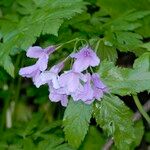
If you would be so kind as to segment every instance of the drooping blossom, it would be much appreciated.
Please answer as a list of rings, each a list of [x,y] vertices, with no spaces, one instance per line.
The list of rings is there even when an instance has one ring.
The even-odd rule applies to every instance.
[[[58,81],[58,76],[59,78],[58,74],[62,69],[64,67],[64,63],[62,62],[61,62],[58,64],[53,66],[49,71],[45,71],[40,74],[36,79],[34,82],[34,85],[35,83],[36,87],[40,87],[42,85],[47,83],[52,82],[54,88],[56,89],[60,88]]]
[[[37,77],[37,73],[38,75],[40,71],[43,71],[47,69],[48,59],[50,54],[55,50],[54,46],[50,46],[44,49],[41,49],[43,48],[36,46],[32,46],[34,47],[30,47],[27,51],[27,57],[34,58],[38,58],[37,62],[33,65],[26,67],[22,68],[19,70],[19,74],[24,77],[31,78],[35,77],[35,74]]]
[[[29,49],[27,51],[26,56],[30,58],[41,58],[43,56],[49,55],[54,52],[55,48],[54,46],[49,46],[44,49],[40,48],[42,47],[36,46],[32,46],[34,47],[29,47]]]
[[[72,94],[72,96],[75,102],[76,101],[81,100],[87,104],[91,104],[95,99],[100,100],[103,96],[104,93],[108,92],[108,88],[103,83],[100,79],[98,74],[96,73],[95,73],[91,75],[88,72],[86,75],[87,81],[83,84],[81,88],[78,88],[78,90]]]
[[[108,90],[107,86],[103,84],[103,83],[100,79],[99,75],[97,73],[93,73],[95,74],[92,74],[93,87],[94,93],[94,98],[98,100],[100,100],[103,96],[104,93],[108,92]]]
[[[88,72],[85,76],[86,76],[87,80],[85,84],[79,89],[74,93],[73,92],[72,96],[75,101],[81,100],[86,103],[89,104],[91,104],[94,100],[94,92],[91,85],[91,76]]]
[[[91,104],[95,99],[100,100],[103,96],[104,93],[108,92],[108,89],[106,85],[101,81],[99,76],[96,72],[91,75],[90,73],[85,73],[87,74],[81,73],[85,70],[90,66],[94,67],[98,65],[100,63],[100,59],[99,59],[94,51],[88,46],[87,46],[83,48],[77,53],[71,54],[70,56],[75,59],[75,61],[73,65],[71,70],[67,71],[66,71],[60,75],[60,71],[63,69],[64,65],[64,61],[58,64],[53,66],[50,70],[46,70],[47,68],[48,63],[49,55],[54,52],[55,49],[54,46],[46,47],[48,48],[42,49],[41,47],[35,46],[34,47],[30,47],[27,52],[27,57],[34,58],[38,59],[36,63],[34,65],[26,67],[20,69],[19,74],[23,76],[24,77],[32,78],[33,81],[37,88],[44,84],[48,84],[49,88],[49,99],[53,102],[61,102],[62,106],[67,106],[68,102],[68,96],[72,97],[74,101],[78,101],[80,100],[87,104]]]
[[[50,91],[49,95],[49,99],[53,102],[59,102],[60,101],[62,106],[65,106],[66,107],[68,103],[68,97],[65,93],[60,87],[60,89],[56,89],[53,87],[51,81],[49,84],[49,93]]]
[[[74,70],[69,70],[71,71],[66,71],[65,73],[61,74],[59,78],[59,82],[60,86],[66,89],[66,93],[68,94],[71,93],[76,92],[76,90],[82,86],[80,81],[84,81],[85,83],[86,79],[85,76],[81,73],[73,71]]]
[[[100,61],[100,60],[94,51],[88,46],[85,47],[84,47],[77,53],[71,54],[72,59],[73,58],[77,58],[76,59],[73,65],[73,70],[77,72],[81,72],[85,70],[90,66],[94,67],[99,65]]]

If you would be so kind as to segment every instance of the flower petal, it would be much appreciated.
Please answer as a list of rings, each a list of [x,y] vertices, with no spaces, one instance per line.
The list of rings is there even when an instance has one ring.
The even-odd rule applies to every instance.
[[[70,72],[64,73],[59,77],[59,82],[60,86],[66,88],[68,92],[72,92],[71,93],[76,91],[78,88],[80,84],[79,78],[80,80],[80,74],[72,71],[68,71]]]
[[[30,58],[40,58],[42,53],[43,53],[43,49],[41,47],[37,46],[32,46],[34,47],[29,47],[29,49],[27,51],[26,56]]]
[[[64,94],[60,94],[56,92],[58,91],[52,88],[50,90],[49,99],[53,102],[59,102],[60,101],[62,105],[63,106],[67,106],[68,100],[67,95]]]
[[[44,71],[47,69],[48,61],[48,57],[49,59],[48,55],[44,54],[39,58],[39,60],[37,62],[38,67],[39,65],[39,70]]]
[[[102,81],[100,79],[99,75],[97,73],[93,73],[95,74],[92,74],[92,79],[94,86],[101,89],[105,89],[106,88],[106,84],[105,86]]]
[[[34,65],[22,68],[19,70],[19,75],[21,75],[21,76],[30,78],[36,75],[36,73],[38,69],[37,65],[36,64]]]
[[[49,46],[43,50],[45,51],[44,52],[49,55],[55,51],[55,46]]]
[[[59,63],[58,64],[53,66],[50,70],[50,71],[58,74],[63,68],[64,66],[64,62],[63,61]]]
[[[89,60],[87,59],[81,60],[83,59],[77,59],[74,63],[72,69],[77,72],[81,72],[85,70],[89,67]]]

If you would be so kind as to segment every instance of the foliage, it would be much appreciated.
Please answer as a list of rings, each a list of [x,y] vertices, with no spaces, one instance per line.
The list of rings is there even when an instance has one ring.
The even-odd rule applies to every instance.
[[[114,141],[113,149],[123,150],[142,149],[141,144],[142,142],[150,145],[149,137],[150,137],[149,127],[145,119],[140,119],[140,121],[133,121],[134,113],[137,109],[131,97],[137,93],[142,105],[149,99],[150,83],[150,41],[149,43],[150,33],[149,27],[150,21],[149,0],[136,0],[132,1],[120,0],[47,0],[0,0],[0,84],[0,149],[19,149],[28,150],[32,149],[73,150],[97,150],[102,149],[108,138],[112,138]],[[49,66],[51,66],[57,62],[64,59],[75,50],[89,43],[101,60],[100,66],[93,70],[99,74],[101,79],[107,86],[110,91],[100,100],[88,105],[81,102],[74,102],[70,97],[68,106],[64,108],[58,103],[51,103],[48,99],[47,86],[43,86],[38,89],[33,86],[30,80],[23,79],[17,74],[20,67],[33,64],[34,60],[27,59],[24,53],[30,45],[39,45],[43,47],[51,45],[61,46],[51,58]],[[129,56],[133,56],[130,66],[126,67],[124,60]],[[66,68],[70,68],[71,62],[67,61]]]

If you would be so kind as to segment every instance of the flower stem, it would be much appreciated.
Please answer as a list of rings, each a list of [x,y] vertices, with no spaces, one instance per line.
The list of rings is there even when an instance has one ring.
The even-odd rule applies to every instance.
[[[148,114],[146,113],[141,104],[137,95],[133,95],[133,98],[136,105],[139,111],[143,116],[150,125],[150,118]]]
[[[76,41],[80,39],[76,38],[74,39],[73,39],[62,44],[59,44],[56,48],[56,50],[60,48],[66,44],[68,44]]]

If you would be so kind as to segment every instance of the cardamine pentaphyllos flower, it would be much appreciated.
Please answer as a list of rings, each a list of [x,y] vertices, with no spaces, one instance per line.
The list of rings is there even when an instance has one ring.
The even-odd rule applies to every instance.
[[[94,95],[93,95],[95,99],[100,100],[103,96],[103,94],[108,92],[108,89],[106,85],[104,85],[104,84],[100,79],[99,75],[97,73],[93,73],[95,74],[92,74],[92,78],[91,78],[93,83],[93,87]]]
[[[99,65],[100,61],[100,60],[97,56],[95,52],[88,46],[84,47],[77,53],[74,53],[70,55],[72,58],[76,58],[75,63],[74,61],[73,67],[72,67],[74,71],[79,72],[81,72],[85,70],[90,66],[94,67]]]
[[[54,46],[50,46],[44,49],[41,49],[43,48],[36,46],[32,46],[34,47],[30,47],[27,51],[27,57],[34,58],[38,58],[37,62],[33,65],[26,67],[20,69],[19,74],[24,77],[30,78],[34,78],[35,76],[39,75],[40,72],[46,70],[47,68],[47,67],[49,56],[53,51],[54,53],[55,48]]]
[[[94,97],[94,92],[91,85],[91,76],[88,72],[85,76],[87,80],[84,84],[84,85],[81,86],[76,92],[72,94],[73,99],[76,101],[81,100],[86,103],[89,104],[93,102],[94,101],[93,97],[94,99],[93,95]]]
[[[59,78],[59,82],[60,86],[66,89],[66,94],[68,94],[76,92],[76,90],[82,86],[80,82],[81,81],[86,81],[86,79],[84,75],[82,73],[76,72],[72,70],[68,71],[64,72],[66,73],[61,74]]]
[[[53,102],[59,102],[60,101],[62,106],[65,106],[66,107],[68,103],[68,96],[65,94],[66,92],[64,88],[55,89],[52,84],[52,82],[49,82],[48,86],[49,84],[49,93],[50,91],[49,95],[49,99]]]
[[[62,106],[67,106],[68,102],[68,96],[72,97],[74,101],[78,101],[80,100],[87,104],[91,104],[94,100],[99,100],[103,97],[104,93],[108,92],[108,88],[107,87],[101,80],[98,74],[92,72],[92,74],[88,73],[87,69],[89,68],[87,67],[94,67],[100,64],[100,60],[94,51],[88,46],[83,47],[79,52],[71,54],[71,58],[75,58],[75,60],[71,69],[72,70],[65,71],[61,75],[60,72],[64,67],[64,63],[66,59],[58,64],[53,66],[50,70],[46,70],[47,68],[49,55],[54,52],[55,49],[54,46],[46,47],[48,48],[43,49],[37,46],[34,46],[29,48],[26,55],[31,58],[36,58],[38,59],[36,63],[34,65],[26,67],[20,69],[19,74],[23,76],[24,77],[32,78],[33,81],[37,88],[44,84],[48,84],[49,88],[49,99],[53,102],[61,102]],[[86,70],[86,74],[82,71],[84,71]]]
[[[44,71],[41,73],[39,75],[35,80],[34,83],[36,86],[36,87],[40,87],[40,86],[50,82],[52,82],[54,88],[56,89],[60,88],[58,81],[58,76],[59,78],[58,74],[62,69],[64,66],[64,62],[60,62],[59,64],[55,65],[48,71]]]

